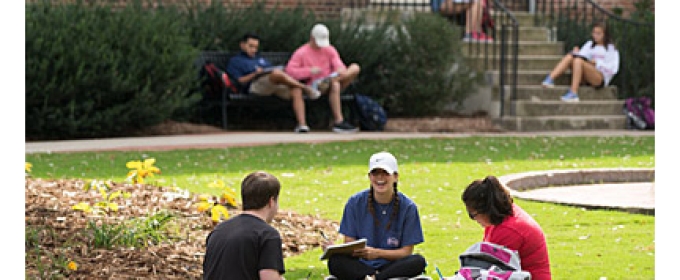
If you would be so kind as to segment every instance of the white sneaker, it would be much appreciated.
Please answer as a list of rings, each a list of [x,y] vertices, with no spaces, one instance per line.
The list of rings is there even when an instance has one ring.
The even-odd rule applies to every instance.
[[[306,125],[299,125],[295,127],[294,132],[297,133],[306,133],[310,131],[310,128]]]
[[[318,89],[308,86],[305,89],[306,93],[307,92],[310,99],[314,100],[318,99],[321,95],[321,93]]]

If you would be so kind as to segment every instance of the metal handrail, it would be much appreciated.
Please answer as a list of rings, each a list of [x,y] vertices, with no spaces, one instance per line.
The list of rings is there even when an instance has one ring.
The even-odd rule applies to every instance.
[[[484,70],[498,70],[498,75],[499,79],[498,84],[501,100],[504,100],[507,93],[507,87],[510,86],[510,98],[515,100],[517,92],[518,66],[518,60],[519,22],[510,9],[509,9],[499,0],[488,0],[488,4],[492,7],[493,12],[491,16],[494,22],[494,27],[485,32],[493,38],[495,42],[484,42],[480,41],[467,43],[468,56],[480,59],[482,64],[478,66]],[[396,10],[409,12],[410,11],[431,11],[431,2],[436,0],[349,0],[349,8],[368,8],[379,11],[387,11]],[[504,115],[504,102],[501,102],[500,115]],[[451,19],[452,23],[457,20]],[[496,59],[496,61],[491,61],[491,59]]]
[[[589,26],[593,23],[599,21],[606,21],[610,27],[617,26],[626,31],[611,35],[613,39],[621,57],[619,71],[610,84],[617,86],[619,98],[641,95],[653,95],[654,56],[653,37],[642,44],[638,41],[634,44],[618,44],[617,42],[626,42],[631,34],[638,32],[654,35],[654,23],[636,21],[624,18],[605,9],[592,0],[568,1],[542,0],[531,0],[536,2],[536,11],[533,23],[537,26],[545,26],[550,28],[552,39],[565,42],[564,51],[569,51],[573,45],[580,45],[587,39],[582,36],[590,33]],[[640,64],[647,66],[642,68]]]
[[[501,29],[500,27],[500,56],[498,57],[499,65],[499,93],[500,101],[499,116],[502,117],[505,115],[506,77],[508,74],[507,66],[508,60],[511,64],[512,68],[509,74],[513,77],[509,84],[511,87],[511,92],[510,99],[515,101],[517,94],[518,64],[519,26],[519,22],[510,10],[502,3],[498,0],[492,0],[494,10],[500,10],[500,13],[494,17],[494,22],[498,23],[500,18]],[[492,33],[494,38],[497,38],[496,33],[496,24]],[[515,114],[514,105],[511,109],[511,114]],[[510,43],[511,51],[508,55],[508,44]],[[507,37],[508,32],[512,32],[510,38]]]

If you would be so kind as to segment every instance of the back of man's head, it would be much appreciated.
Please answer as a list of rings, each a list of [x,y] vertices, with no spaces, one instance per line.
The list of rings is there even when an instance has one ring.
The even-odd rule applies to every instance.
[[[244,211],[249,210],[255,210],[264,208],[272,197],[277,201],[280,190],[280,182],[275,176],[263,171],[256,171],[246,176],[241,184],[242,207]]]

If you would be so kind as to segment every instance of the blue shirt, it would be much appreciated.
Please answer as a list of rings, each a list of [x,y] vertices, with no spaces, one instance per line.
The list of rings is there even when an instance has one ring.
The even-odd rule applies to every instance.
[[[381,249],[398,249],[410,245],[415,245],[424,242],[424,240],[418,210],[416,204],[409,198],[401,192],[398,193],[399,201],[399,211],[391,225],[389,231],[386,228],[389,221],[392,216],[392,211],[395,206],[395,200],[388,204],[379,204],[376,202],[372,202],[375,210],[375,214],[379,221],[379,225],[376,227],[373,217],[368,209],[368,196],[371,189],[366,189],[351,196],[345,206],[340,226],[339,232],[344,235],[356,239],[366,238],[368,246]],[[386,259],[378,258],[380,259],[369,260],[361,259],[361,261],[377,269],[390,262]]]
[[[253,57],[248,56],[248,54],[242,51],[240,53],[234,56],[229,60],[226,71],[230,77],[236,80],[244,76],[252,73],[256,71],[257,67],[264,68],[272,66],[269,61],[257,54]],[[250,82],[242,85],[246,90],[246,92],[249,92]]]

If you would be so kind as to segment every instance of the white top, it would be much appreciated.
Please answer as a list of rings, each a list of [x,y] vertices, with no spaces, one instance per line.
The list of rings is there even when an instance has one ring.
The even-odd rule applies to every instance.
[[[609,44],[607,48],[600,45],[593,47],[593,41],[589,39],[580,49],[579,54],[596,63],[596,69],[603,74],[604,80],[604,86],[608,86],[614,75],[618,73],[619,67],[619,53],[613,44]]]

